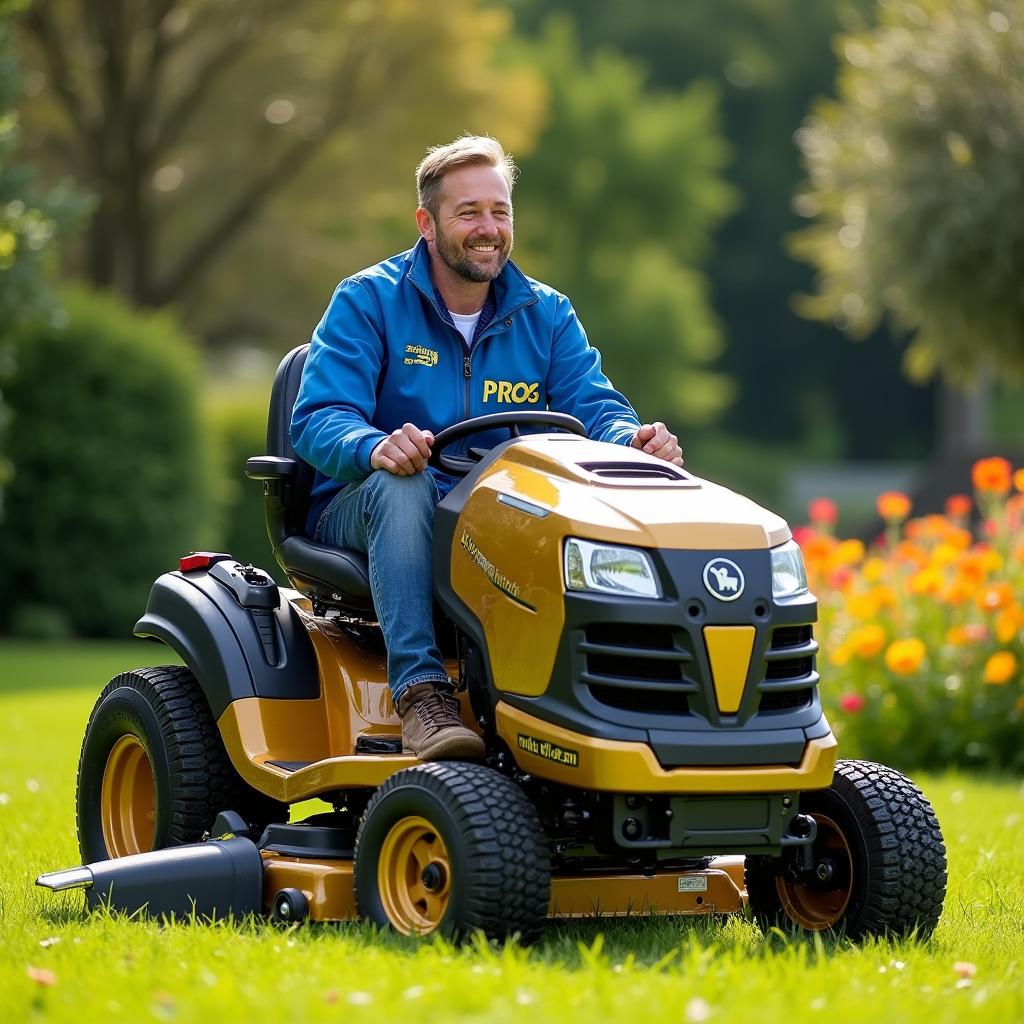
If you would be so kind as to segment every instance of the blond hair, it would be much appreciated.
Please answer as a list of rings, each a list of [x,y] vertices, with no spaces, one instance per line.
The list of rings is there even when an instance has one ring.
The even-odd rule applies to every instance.
[[[416,170],[417,201],[419,206],[426,209],[436,218],[438,214],[444,176],[456,168],[475,165],[485,165],[497,168],[504,175],[511,195],[518,172],[511,155],[506,153],[500,143],[491,137],[467,135],[459,138],[450,143],[430,148]]]

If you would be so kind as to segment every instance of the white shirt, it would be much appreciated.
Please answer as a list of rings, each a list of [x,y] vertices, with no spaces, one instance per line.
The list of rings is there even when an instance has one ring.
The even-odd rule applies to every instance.
[[[449,313],[456,327],[462,335],[467,347],[471,344],[474,331],[482,313],[482,309],[474,313],[470,314],[461,314],[448,310]]]

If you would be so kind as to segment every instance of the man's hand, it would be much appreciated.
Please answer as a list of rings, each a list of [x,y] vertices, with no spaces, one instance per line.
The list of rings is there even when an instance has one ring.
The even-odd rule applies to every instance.
[[[677,436],[670,432],[662,421],[652,424],[644,424],[635,435],[631,443],[632,447],[640,449],[649,454],[678,466],[683,466],[682,450],[678,443]]]
[[[413,475],[425,469],[434,441],[434,434],[429,431],[422,431],[411,423],[405,423],[403,427],[392,432],[390,437],[379,443],[371,453],[370,464],[373,469],[382,469],[396,475]]]

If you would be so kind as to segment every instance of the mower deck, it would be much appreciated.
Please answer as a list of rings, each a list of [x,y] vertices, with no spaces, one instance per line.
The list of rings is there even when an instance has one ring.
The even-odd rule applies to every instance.
[[[705,870],[661,870],[649,876],[619,874],[552,877],[548,918],[623,917],[641,915],[689,915],[722,914],[742,911],[746,903],[744,884],[744,857],[727,856],[714,859]],[[285,856],[265,849],[261,852],[264,870],[264,904],[268,913],[272,912],[276,895],[284,889],[292,888],[301,891],[308,902],[308,918],[313,921],[334,922],[358,919],[353,880],[353,861],[349,859],[310,859]]]

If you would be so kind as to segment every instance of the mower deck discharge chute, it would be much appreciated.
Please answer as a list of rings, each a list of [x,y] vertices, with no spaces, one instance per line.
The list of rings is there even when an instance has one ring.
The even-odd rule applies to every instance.
[[[91,886],[89,900],[129,911],[216,916],[261,908],[280,921],[366,918],[404,933],[537,937],[547,916],[727,913],[748,907],[759,923],[866,935],[931,933],[942,909],[946,879],[944,842],[932,808],[912,782],[889,768],[863,761],[836,761],[836,743],[819,701],[814,597],[807,590],[802,560],[786,522],[747,499],[634,449],[590,441],[573,418],[540,410],[479,417],[438,434],[431,462],[462,479],[437,508],[433,533],[438,641],[459,691],[464,721],[486,741],[485,763],[423,763],[402,753],[400,724],[387,689],[386,654],[373,606],[364,554],[320,546],[302,533],[313,474],[289,446],[288,423],[307,349],[302,346],[281,363],[272,392],[267,455],[249,460],[247,474],[263,482],[270,539],[291,588],[225,554],[197,553],[157,580],[135,632],[173,647],[185,665],[124,672],[103,690],[86,729],[78,777],[78,830],[85,867],[40,878],[49,887]],[[289,805],[316,797],[333,809],[289,823]],[[473,448],[473,434],[508,427],[508,441]]]

